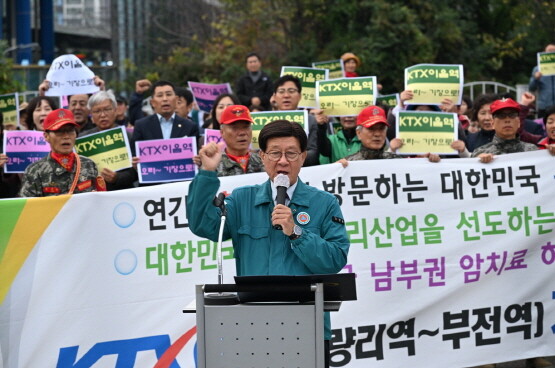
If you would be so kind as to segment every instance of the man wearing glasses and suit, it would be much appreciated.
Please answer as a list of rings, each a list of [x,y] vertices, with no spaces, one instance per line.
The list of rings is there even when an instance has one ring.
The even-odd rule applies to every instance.
[[[227,216],[224,231],[224,240],[232,238],[237,276],[268,275],[297,275],[337,273],[346,265],[349,242],[340,206],[333,195],[305,184],[298,176],[307,155],[307,135],[299,124],[283,120],[278,120],[265,125],[259,136],[260,153],[269,180],[261,184],[237,188],[226,198]],[[200,172],[191,183],[187,199],[187,215],[191,231],[197,235],[217,242],[220,219],[220,209],[212,205],[212,201],[219,189],[220,183],[216,171],[221,159],[221,152],[217,150],[207,150],[203,148],[199,153],[202,164]],[[285,204],[276,204],[277,182],[282,178],[288,186]],[[325,314],[326,361],[329,362],[329,343],[331,332],[329,313]]]

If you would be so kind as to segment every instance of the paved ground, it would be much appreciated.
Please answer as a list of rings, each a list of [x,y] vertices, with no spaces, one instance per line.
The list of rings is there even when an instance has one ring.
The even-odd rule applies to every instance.
[[[499,364],[497,364],[497,368],[525,368],[525,360],[516,360],[518,361],[507,362]],[[550,361],[552,363],[554,368],[555,368],[555,356],[551,356],[553,357],[546,357],[546,359]]]

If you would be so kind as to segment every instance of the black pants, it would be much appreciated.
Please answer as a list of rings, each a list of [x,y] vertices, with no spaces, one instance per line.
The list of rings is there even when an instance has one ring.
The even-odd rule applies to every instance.
[[[329,368],[330,366],[330,340],[324,340],[325,359],[325,368]]]

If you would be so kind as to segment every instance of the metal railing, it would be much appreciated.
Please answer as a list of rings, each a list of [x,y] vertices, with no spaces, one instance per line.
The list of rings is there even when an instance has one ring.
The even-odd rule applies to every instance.
[[[517,95],[517,88],[497,82],[489,81],[477,81],[463,84],[463,94],[469,96],[472,101],[476,96],[480,94],[491,93],[512,93]],[[474,92],[478,89],[478,93]]]

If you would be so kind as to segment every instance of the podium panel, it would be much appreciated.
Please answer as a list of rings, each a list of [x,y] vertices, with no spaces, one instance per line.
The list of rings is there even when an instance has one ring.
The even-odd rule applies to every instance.
[[[206,366],[217,368],[222,367],[260,368],[264,367],[273,368],[311,368],[316,367],[316,342],[323,343],[323,338],[315,340],[316,331],[315,310],[315,305],[267,304],[260,305],[250,304],[241,304],[232,306],[205,306],[205,334],[204,338],[206,350]]]
[[[313,285],[314,303],[284,302],[233,303],[218,295],[205,294],[203,285],[196,285],[197,353],[199,368],[324,368],[324,338],[323,284]]]
[[[330,275],[275,276],[273,275],[236,277],[237,284],[196,285],[197,354],[198,368],[325,368],[324,333],[324,289],[327,288],[326,295],[327,305],[331,310],[338,311],[342,300],[356,300],[355,274],[338,274]]]

